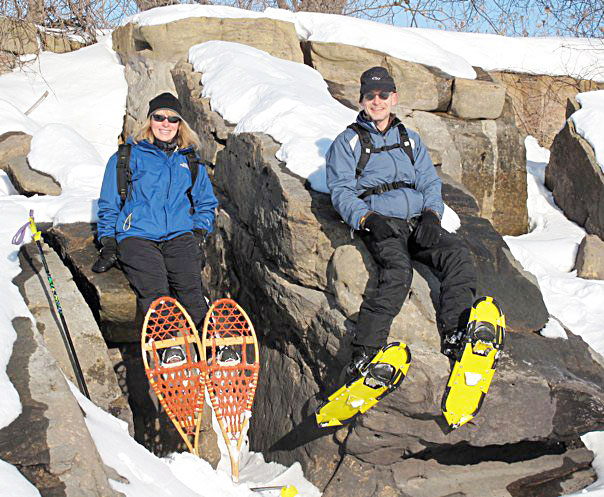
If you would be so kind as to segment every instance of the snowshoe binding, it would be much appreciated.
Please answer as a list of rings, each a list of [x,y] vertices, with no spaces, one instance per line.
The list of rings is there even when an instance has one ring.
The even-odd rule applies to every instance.
[[[379,350],[375,356],[360,368],[358,375],[335,392],[315,412],[317,424],[321,427],[338,426],[373,407],[383,398],[397,388],[405,377],[409,368],[411,360],[410,352],[407,346],[398,342],[393,342]]]

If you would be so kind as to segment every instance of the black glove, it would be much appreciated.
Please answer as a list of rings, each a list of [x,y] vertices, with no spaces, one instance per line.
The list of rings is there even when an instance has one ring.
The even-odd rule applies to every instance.
[[[204,245],[208,232],[206,229],[195,229],[193,230],[195,238],[195,239],[200,250],[204,251],[203,250]]]
[[[385,217],[375,212],[371,212],[366,218],[363,224],[362,228],[363,228],[371,232],[373,236],[376,241],[381,241],[394,236],[395,234],[393,230],[388,223]]]
[[[106,272],[117,263],[117,243],[115,238],[111,237],[102,237],[100,241],[102,246],[99,257],[92,267],[92,271],[99,273]]]
[[[440,238],[441,234],[440,219],[435,212],[427,210],[422,213],[418,226],[415,231],[415,240],[418,245],[425,248],[431,247],[437,244]]]

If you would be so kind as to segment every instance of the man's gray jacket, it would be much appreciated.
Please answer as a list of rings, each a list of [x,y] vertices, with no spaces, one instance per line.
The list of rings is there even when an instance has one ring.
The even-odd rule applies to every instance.
[[[436,172],[425,146],[416,132],[407,130],[412,146],[415,163],[413,165],[402,147],[376,153],[372,153],[360,176],[356,178],[356,169],[361,153],[360,139],[354,130],[348,128],[338,135],[328,150],[326,157],[327,184],[331,194],[332,203],[345,222],[355,229],[359,229],[359,221],[370,210],[386,216],[408,219],[418,216],[425,210],[432,210],[442,219],[444,208],[441,192],[442,183]],[[396,117],[384,134],[378,131],[373,122],[367,121],[362,110],[357,117],[357,123],[369,131],[373,146],[380,147],[400,143],[399,121]],[[362,200],[358,196],[370,188],[399,181],[403,181],[414,185],[414,188],[401,188],[369,196]]]

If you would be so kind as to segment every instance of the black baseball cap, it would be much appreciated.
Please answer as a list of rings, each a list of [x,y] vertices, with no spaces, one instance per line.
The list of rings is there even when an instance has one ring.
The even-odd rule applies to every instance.
[[[182,111],[182,106],[179,100],[173,95],[171,93],[165,92],[153,98],[149,103],[149,110],[147,116],[149,116],[155,111],[161,109],[166,109],[171,110],[175,112],[180,116]]]
[[[361,96],[371,91],[379,90],[380,91],[385,91],[396,92],[396,87],[393,79],[386,68],[378,66],[369,69],[362,73],[360,80],[361,85],[360,90]]]

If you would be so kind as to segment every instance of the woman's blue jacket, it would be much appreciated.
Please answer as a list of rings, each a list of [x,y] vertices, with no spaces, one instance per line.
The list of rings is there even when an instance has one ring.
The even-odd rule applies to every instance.
[[[213,231],[215,212],[218,203],[205,167],[200,163],[195,185],[191,185],[192,177],[184,153],[189,150],[177,150],[169,154],[145,140],[135,143],[129,140],[131,144],[130,165],[132,180],[129,193],[122,207],[117,185],[117,153],[110,158],[106,167],[98,203],[98,238],[113,237],[119,242],[128,237],[138,237],[156,241],[165,241],[197,229],[205,229],[208,233]],[[186,192],[192,186],[191,194],[195,212],[191,214],[191,203]]]

